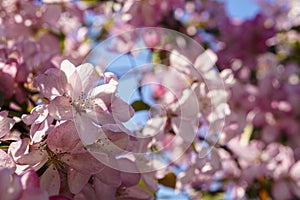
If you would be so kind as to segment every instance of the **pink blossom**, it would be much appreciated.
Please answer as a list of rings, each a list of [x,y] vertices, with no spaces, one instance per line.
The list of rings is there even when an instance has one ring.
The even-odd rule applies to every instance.
[[[131,24],[138,27],[143,26],[153,26],[157,24],[162,18],[163,16],[168,15],[170,11],[174,8],[183,4],[184,3],[180,0],[169,2],[165,0],[161,1],[154,0],[149,3],[144,2],[128,1],[127,1],[123,7],[122,11],[124,15],[125,20],[129,22],[129,24]],[[135,17],[138,13],[142,13],[139,18]]]
[[[31,111],[31,114],[27,115],[23,115],[22,118],[23,122],[27,124],[27,125],[31,125],[30,129],[30,133],[31,143],[35,143],[40,142],[45,138],[50,129],[53,118],[50,116],[49,115],[48,106],[46,105],[40,105],[36,107]]]
[[[15,124],[15,120],[11,118],[8,118],[8,111],[1,111],[0,114],[0,138],[2,138],[6,136],[10,131],[10,130],[13,126]]]
[[[144,41],[147,47],[152,48],[153,48],[159,45],[161,41],[161,39],[159,33],[160,32],[158,32],[154,30],[155,31],[146,31],[143,36]]]
[[[111,118],[113,118],[118,121],[125,121],[129,120],[133,113],[132,108],[119,98],[115,96],[117,85],[116,81],[112,79],[109,82],[99,86],[92,88],[96,82],[100,80],[101,78],[96,72],[94,68],[91,64],[84,64],[76,67],[68,61],[63,61],[61,65],[61,70],[57,69],[50,69],[44,74],[38,76],[35,80],[35,84],[43,96],[47,97],[51,101],[49,105],[49,112],[52,117],[56,119],[72,119],[74,115],[84,112],[93,113],[94,109],[101,120],[102,115]],[[113,116],[106,113],[111,113],[111,112],[115,114]]]

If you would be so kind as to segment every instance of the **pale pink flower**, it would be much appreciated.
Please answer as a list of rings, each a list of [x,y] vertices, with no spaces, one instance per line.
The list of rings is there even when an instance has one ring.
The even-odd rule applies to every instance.
[[[94,174],[102,170],[104,166],[85,149],[78,135],[76,130],[75,125],[72,121],[68,121],[59,125],[53,129],[49,134],[46,142],[48,147],[53,153],[52,159],[55,159],[66,164],[70,167],[84,174]]]
[[[107,166],[99,173],[95,175],[92,184],[87,184],[83,187],[81,191],[74,196],[74,199],[97,199],[101,200],[110,199],[148,199],[153,199],[153,195],[141,187],[137,185],[139,182],[142,174],[138,173],[131,173],[114,169]],[[117,159],[118,164],[123,167],[124,170],[128,169],[136,168],[135,163],[125,158]],[[146,180],[145,184],[149,187],[149,189],[153,188],[146,183],[150,183],[145,179],[142,180],[144,181]]]
[[[24,139],[17,142],[13,142],[10,146],[8,151],[17,164],[17,174],[27,169],[39,170],[47,161],[51,163],[41,177],[41,187],[47,191],[49,195],[58,195],[60,190],[61,178],[59,172],[61,167],[68,169],[67,173],[68,185],[72,193],[78,193],[88,181],[91,175],[100,172],[104,167],[104,165],[91,155],[84,147],[77,133],[74,123],[70,120],[60,124],[53,128],[49,133],[46,140],[32,145],[28,145],[28,139]]]
[[[209,79],[205,81],[209,81],[210,76],[212,76],[212,69],[217,60],[217,56],[216,55],[213,51],[209,49],[203,52],[199,55],[192,55],[196,53],[192,52],[189,48],[189,51],[185,52],[178,52],[177,50],[173,50],[171,53],[170,58],[170,65],[180,72],[181,72],[191,78],[192,80],[196,78],[196,80],[202,80]]]
[[[8,111],[1,111],[0,114],[0,138],[2,138],[6,136],[8,134],[15,123],[15,120],[11,118],[8,118]]]
[[[20,174],[24,171],[31,168],[35,170],[39,169],[46,163],[48,159],[48,155],[45,149],[38,143],[31,145],[29,145],[29,139],[25,138],[15,142],[12,142],[9,147],[8,152],[8,153],[13,159],[16,164],[16,174]]]
[[[27,115],[23,115],[22,118],[23,122],[28,125],[31,125],[30,130],[30,132],[31,144],[40,142],[45,138],[51,127],[51,122],[52,124],[53,118],[49,115],[48,106],[49,105],[43,104],[45,105],[40,105],[35,107],[31,112],[31,114]]]
[[[135,32],[133,31],[133,27],[127,24],[121,23],[117,23],[109,29],[110,33],[114,36],[111,39],[112,47],[108,47],[110,48],[107,50],[118,53],[127,54],[131,53],[131,51],[136,43],[137,36]]]
[[[300,198],[300,176],[299,171],[300,165],[300,161],[299,161],[295,163],[293,158],[289,157],[284,151],[290,151],[290,153],[292,153],[289,148],[281,147],[279,147],[279,152],[271,161],[269,165],[269,166],[273,164],[277,163],[278,167],[274,169],[274,180],[275,178],[274,184],[272,190],[272,192],[274,199],[290,199],[294,197]],[[283,156],[286,155],[286,157]]]
[[[198,102],[193,91],[187,89],[183,91],[183,94],[179,100],[175,103],[165,108],[164,107],[165,111],[161,112],[157,112],[153,117],[148,120],[143,130],[143,136],[149,136],[160,135],[171,128],[172,128],[176,135],[180,136],[183,140],[192,142],[195,137],[198,122],[197,118],[199,117]]]
[[[43,96],[51,100],[48,107],[50,115],[54,118],[59,120],[66,119],[72,119],[75,115],[79,115],[82,113],[90,113],[100,118],[97,123],[104,123],[100,120],[107,117],[112,121],[121,121],[123,122],[129,120],[133,113],[133,109],[126,103],[118,97],[115,96],[117,87],[117,80],[111,79],[105,84],[93,88],[98,80],[99,82],[103,77],[99,76],[94,68],[91,64],[84,64],[76,67],[68,61],[63,61],[61,65],[61,70],[57,69],[50,69],[45,72],[45,74],[39,75],[35,80],[35,84]]]

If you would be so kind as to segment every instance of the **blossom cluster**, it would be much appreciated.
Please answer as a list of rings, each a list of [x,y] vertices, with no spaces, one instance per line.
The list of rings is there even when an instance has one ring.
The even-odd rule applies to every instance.
[[[297,0],[256,1],[261,9],[255,17],[243,20],[231,18],[226,12],[224,2],[199,0],[193,1],[178,0],[122,1],[92,1],[46,0],[37,1],[2,0],[0,7],[0,199],[155,199],[166,199],[161,194],[164,190],[172,189],[175,200],[178,193],[186,199],[220,198],[225,199],[300,199],[300,108],[299,56],[300,48],[300,13]],[[133,99],[125,100],[122,95],[127,95],[125,79],[134,73],[134,79],[138,82]],[[101,46],[101,51],[97,53],[97,46]],[[143,67],[138,66],[143,59]]]

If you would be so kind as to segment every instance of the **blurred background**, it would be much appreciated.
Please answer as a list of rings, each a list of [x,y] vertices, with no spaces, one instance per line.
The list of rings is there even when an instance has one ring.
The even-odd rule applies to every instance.
[[[169,162],[173,155],[183,142],[168,146],[170,140],[179,134],[188,133],[189,129],[195,130],[196,136],[181,158],[171,163],[166,169],[150,174],[138,174],[142,176],[130,187],[114,186],[111,195],[117,199],[234,199],[276,199],[280,200],[300,199],[300,86],[299,82],[300,70],[300,0],[154,0],[126,1],[122,0],[108,1],[86,0],[0,0],[0,72],[1,140],[0,147],[7,156],[15,142],[22,141],[26,138],[32,141],[24,144],[27,149],[37,150],[36,144],[46,145],[47,135],[52,129],[57,127],[57,120],[48,114],[47,106],[54,100],[41,95],[41,86],[33,83],[36,78],[54,69],[60,69],[60,63],[66,58],[76,66],[86,62],[91,62],[99,73],[112,72],[120,79],[116,95],[132,106],[135,111],[132,121],[124,124],[133,134],[146,134],[150,128],[160,131],[161,135],[153,140],[141,145],[153,153],[160,147],[166,147],[166,151],[158,156],[160,162]],[[176,122],[178,104],[190,105],[185,91],[191,88],[197,94],[200,111],[195,118],[188,118],[188,122],[196,122],[186,126],[184,130],[179,129]],[[89,199],[88,193],[97,195],[101,194],[94,184],[95,174],[89,174],[90,178],[78,191],[74,192],[67,186],[59,188],[53,194],[60,195],[73,199]],[[145,27],[157,27],[169,29],[186,35],[202,46],[201,50],[194,48],[194,43],[188,40],[166,39],[156,31],[137,36],[133,30]],[[209,91],[203,79],[193,74],[193,65],[209,69],[211,76],[217,75],[224,82],[224,91]],[[53,157],[40,165],[38,169],[30,165],[29,169],[34,169],[37,178],[41,178],[51,162],[55,165],[69,167],[66,163],[56,162],[60,157],[47,149]],[[225,119],[223,127],[217,135],[213,145],[207,136],[209,127],[214,123],[215,116]],[[153,63],[150,68],[137,74],[127,74],[147,63]],[[212,149],[205,158],[200,158],[201,150],[209,145]],[[19,173],[12,167],[14,176],[22,176],[23,168],[14,160]],[[160,110],[150,109],[154,104],[164,105],[167,111],[162,114]],[[141,51],[132,51],[135,44],[141,44],[148,47]],[[218,108],[217,114],[210,110],[214,99]],[[32,122],[24,121],[23,115],[34,115]],[[67,178],[66,171],[60,170],[62,184]],[[32,142],[36,133],[43,134],[36,143]],[[34,110],[43,105],[46,113]],[[180,44],[183,48],[174,48],[173,43]],[[112,39],[108,46],[103,45],[107,39]],[[132,192],[131,187],[138,188],[139,193]],[[186,106],[192,114],[194,106]],[[158,121],[163,124],[163,128],[156,127]],[[172,88],[175,94],[168,92],[167,87]],[[160,84],[147,84],[152,81]],[[139,87],[142,83],[147,86]]]

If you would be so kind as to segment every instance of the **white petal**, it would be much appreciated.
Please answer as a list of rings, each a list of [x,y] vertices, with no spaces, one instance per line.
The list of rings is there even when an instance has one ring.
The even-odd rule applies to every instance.
[[[84,145],[90,145],[94,143],[98,137],[98,136],[101,132],[101,129],[94,124],[92,120],[89,116],[88,114],[83,113],[80,115],[76,114],[75,118],[77,126],[78,134],[80,138]]]
[[[214,65],[217,60],[217,56],[216,55],[213,51],[209,50],[206,50],[205,52],[200,55],[196,58],[194,66],[200,71],[203,72],[205,72],[211,69]]]
[[[73,74],[76,69],[74,65],[68,60],[63,60],[60,66],[60,68],[65,74],[67,77],[69,83],[70,80],[70,76]]]
[[[144,128],[143,129],[143,133],[142,131],[143,136],[150,136],[152,137],[161,133],[164,129],[166,124],[167,118],[168,117],[162,117],[159,116],[152,118],[148,120]]]
[[[172,118],[172,127],[174,132],[181,137],[184,141],[189,142],[195,141],[194,140],[196,136],[196,134],[195,127],[192,125],[194,124],[191,119],[190,121],[183,119],[178,118],[180,117],[174,117],[176,118]]]
[[[200,111],[199,110],[199,104],[198,99],[194,92],[191,89],[187,89],[183,91],[183,95],[182,96],[179,100],[175,112],[178,116],[178,117],[186,119],[193,119],[197,118]]]
[[[82,88],[82,92],[85,94],[93,87],[96,82],[97,79],[100,78],[92,64],[86,63],[77,67],[76,69],[80,78],[78,81],[81,81]]]

